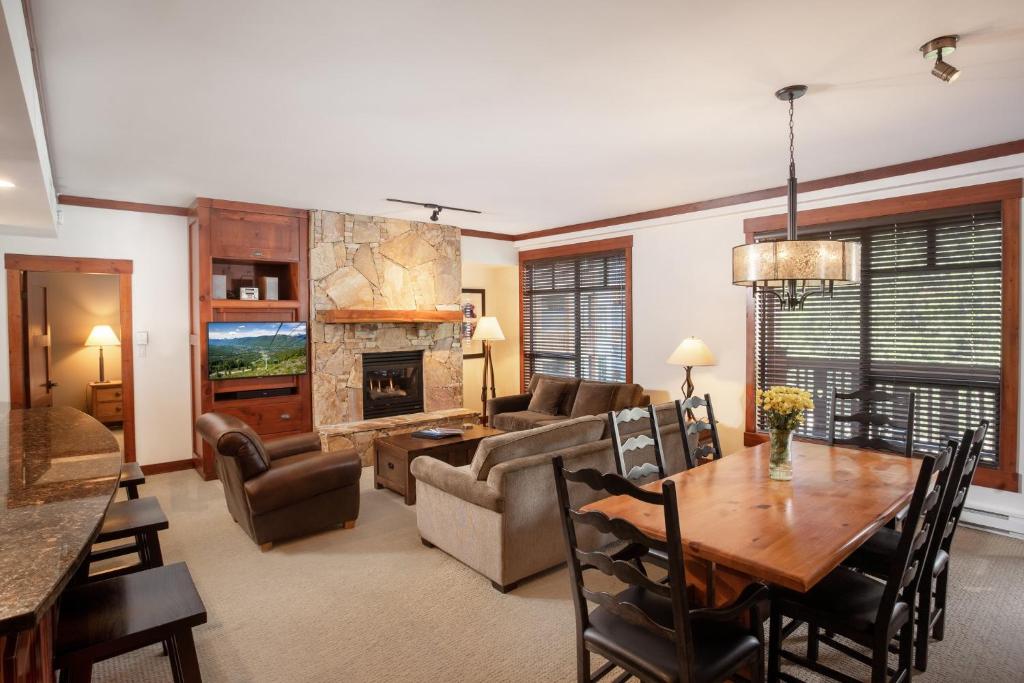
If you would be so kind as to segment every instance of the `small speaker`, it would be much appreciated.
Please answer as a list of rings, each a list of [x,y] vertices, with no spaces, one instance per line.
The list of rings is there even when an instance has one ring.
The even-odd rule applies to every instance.
[[[264,300],[279,300],[279,289],[278,285],[279,281],[278,277],[264,276],[258,277],[258,286],[263,295]]]
[[[211,286],[212,288],[212,299],[227,299],[227,277],[223,274],[213,274]]]

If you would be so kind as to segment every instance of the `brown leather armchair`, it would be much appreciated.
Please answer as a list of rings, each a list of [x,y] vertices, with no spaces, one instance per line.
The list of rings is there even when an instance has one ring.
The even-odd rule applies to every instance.
[[[217,413],[206,413],[197,420],[196,428],[201,437],[214,448],[216,473],[222,482],[228,508],[235,520],[265,552],[274,541],[307,534],[340,525],[352,529],[359,512],[361,463],[354,449],[324,452],[317,433],[289,436],[265,444],[252,428],[236,417]]]

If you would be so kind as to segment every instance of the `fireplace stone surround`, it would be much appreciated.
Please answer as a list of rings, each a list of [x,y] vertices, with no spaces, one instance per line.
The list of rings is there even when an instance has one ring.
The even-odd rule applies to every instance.
[[[317,210],[310,213],[310,264],[312,319],[311,327],[314,423],[318,428],[363,420],[363,353],[423,351],[423,410],[428,412],[462,408],[462,348],[458,323],[359,323],[327,324],[319,313],[334,309],[421,310],[458,309],[461,292],[461,261],[459,228],[451,226]]]

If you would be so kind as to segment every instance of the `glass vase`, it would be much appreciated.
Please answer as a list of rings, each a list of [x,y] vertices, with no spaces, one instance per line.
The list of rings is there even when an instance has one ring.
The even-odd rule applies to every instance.
[[[787,481],[792,479],[792,457],[791,450],[793,434],[793,430],[769,429],[769,436],[770,451],[769,472],[770,478],[774,480]]]

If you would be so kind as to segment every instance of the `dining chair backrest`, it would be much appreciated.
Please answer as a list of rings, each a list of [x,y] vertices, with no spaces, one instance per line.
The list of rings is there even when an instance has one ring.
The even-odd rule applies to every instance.
[[[707,456],[711,454],[713,461],[722,458],[722,452],[710,394],[706,394],[702,397],[692,396],[684,400],[675,400],[675,406],[686,465],[690,469],[701,464]],[[704,412],[704,417],[698,417],[700,412]]]
[[[900,394],[873,389],[864,389],[842,394],[832,389],[828,420],[829,445],[851,445],[859,447],[900,453],[908,457],[913,454],[914,445],[915,397],[914,391]],[[849,412],[841,412],[840,403],[850,407]],[[849,425],[848,435],[846,428],[839,425]]]
[[[954,481],[955,490],[951,491],[949,516],[945,523],[942,533],[941,541],[938,545],[940,549],[949,552],[961,516],[965,506],[967,495],[980,461],[980,454],[989,426],[988,420],[982,420],[976,429],[965,432],[965,439],[969,431],[971,436],[966,460],[959,478]]]
[[[897,602],[901,601],[913,606],[917,589],[924,569],[930,543],[936,534],[937,519],[944,488],[949,482],[954,457],[958,443],[951,440],[937,455],[923,455],[920,470],[907,515],[904,521],[897,549],[892,558],[876,624],[887,624]]]
[[[934,528],[925,559],[922,566],[929,568],[933,567],[938,553],[948,532],[958,491],[966,473],[977,430],[966,429],[958,442],[950,438],[946,447],[955,450],[952,459],[947,471],[940,501],[934,523]],[[922,591],[927,587],[922,584]]]
[[[667,477],[660,431],[655,408],[653,404],[645,408],[639,407],[627,408],[618,412],[611,411],[607,414],[612,440],[612,445],[617,474],[633,481],[660,479]],[[649,429],[630,430],[624,440],[620,425],[646,420]],[[653,454],[653,460],[643,461],[643,454]]]
[[[640,488],[621,476],[592,469],[566,470],[561,455],[552,459],[560,515],[572,587],[578,635],[590,627],[588,602],[601,607],[625,622],[644,629],[674,643],[680,667],[680,680],[694,680],[692,665],[693,644],[675,485],[671,480],[663,482],[660,493]],[[610,517],[599,511],[586,511],[573,507],[568,488],[570,482],[610,496],[623,495],[659,508],[656,513],[664,516],[666,537],[664,541],[649,536],[626,520]],[[671,604],[672,620],[671,627],[644,611],[640,605],[623,598],[629,591],[616,595],[597,588],[588,587],[585,574],[593,569],[626,585],[668,600]],[[584,550],[577,541],[576,527],[581,523],[619,540],[612,547],[621,548],[614,553],[607,549]],[[658,581],[649,577],[632,561],[652,550],[667,557],[667,581]]]

